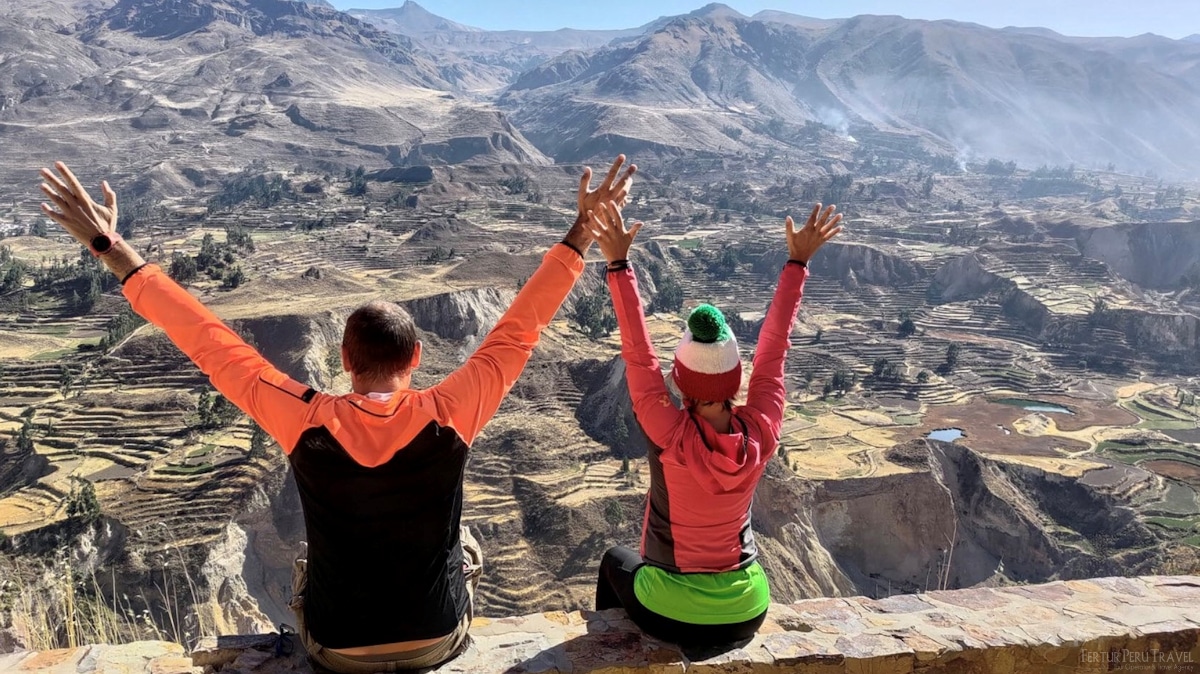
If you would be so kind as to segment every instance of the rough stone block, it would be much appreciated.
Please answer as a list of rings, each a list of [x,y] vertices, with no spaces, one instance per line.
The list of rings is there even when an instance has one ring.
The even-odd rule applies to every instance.
[[[91,671],[95,674],[144,674],[150,671],[150,663],[156,659],[165,656],[180,656],[184,654],[184,648],[178,644],[163,642],[139,642],[114,646],[105,646],[92,651],[94,667]]]
[[[1068,589],[1076,593],[1095,594],[1103,593],[1103,587],[1090,580],[1069,580],[1064,582]]]
[[[191,658],[183,655],[173,655],[169,656],[161,656],[150,661],[148,669],[148,674],[202,674],[203,668],[194,666]]]
[[[1042,585],[1005,587],[996,590],[1001,593],[1018,596],[1037,602],[1041,602],[1051,605],[1058,605],[1070,600],[1073,594],[1068,587],[1061,583],[1050,583]]]
[[[235,660],[246,650],[273,650],[277,635],[231,635],[233,636],[202,637],[193,648],[191,655],[194,665],[201,667],[221,667],[231,663]],[[300,648],[298,638],[293,636],[296,648]]]
[[[907,629],[890,631],[891,636],[901,640],[909,650],[911,650],[917,662],[929,662],[960,651],[960,647],[956,644],[944,639],[933,633],[924,633],[915,628],[905,628]]]
[[[934,605],[915,595],[895,595],[884,599],[864,601],[864,606],[872,610],[885,613],[907,613],[920,612],[935,609]]]
[[[1150,583],[1154,590],[1165,597],[1190,601],[1193,607],[1200,602],[1200,577],[1190,576],[1171,576],[1151,579]]]
[[[785,668],[802,666],[821,666],[836,665],[840,667],[845,658],[831,643],[823,643],[807,634],[789,632],[760,637],[763,646],[772,658],[778,667]]]
[[[691,652],[685,653],[689,659],[687,667],[688,674],[769,674],[779,671],[770,652],[757,640],[741,647],[710,655]]]
[[[759,633],[761,635],[790,631],[801,632],[814,632],[814,626],[800,616],[789,606],[773,605],[769,611],[768,617]]]
[[[936,603],[947,604],[971,610],[997,609],[1005,606],[1014,600],[1011,595],[999,592],[991,588],[969,588],[971,589],[938,591],[930,592],[925,596]]]
[[[1132,578],[1107,577],[1095,579],[1091,581],[1109,593],[1115,595],[1134,598],[1139,598],[1147,596],[1148,589],[1146,583],[1142,579]]]
[[[913,656],[915,652],[901,640],[890,635],[874,634],[865,634],[852,637],[840,637],[835,644],[835,648],[847,659],[868,660],[879,658],[888,658],[896,656]]]
[[[507,633],[499,635],[472,636],[472,643],[461,656],[443,666],[439,671],[449,674],[483,674],[488,672],[503,671],[518,674],[522,672],[555,672],[567,665],[560,650],[555,650],[556,643],[550,636],[531,633]]]
[[[24,651],[6,654],[0,654],[0,672],[19,671],[18,665],[25,659],[35,656],[36,653]]]
[[[48,674],[73,674],[80,669],[79,664],[95,647],[85,646],[80,648],[70,649],[61,649],[36,653],[23,660],[17,668],[18,671],[41,672]]]

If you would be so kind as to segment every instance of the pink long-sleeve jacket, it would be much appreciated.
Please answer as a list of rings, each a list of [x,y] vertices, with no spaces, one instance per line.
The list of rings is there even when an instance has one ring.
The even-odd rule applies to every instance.
[[[746,568],[756,560],[757,550],[752,532],[750,512],[754,491],[767,463],[777,449],[786,399],[784,371],[791,329],[799,307],[808,269],[798,262],[786,264],[759,336],[745,405],[734,407],[731,433],[718,433],[706,420],[672,404],[646,325],[633,269],[610,270],[608,277],[621,334],[622,352],[635,415],[650,444],[651,485],[644,518],[640,555],[650,564],[676,573],[715,573]]]

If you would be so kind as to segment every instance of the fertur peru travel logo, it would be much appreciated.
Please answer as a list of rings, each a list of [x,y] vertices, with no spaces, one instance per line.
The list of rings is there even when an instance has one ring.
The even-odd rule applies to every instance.
[[[1112,671],[1180,672],[1182,674],[1200,673],[1200,669],[1192,653],[1187,651],[1173,651],[1152,649],[1142,651],[1125,649],[1107,650],[1108,651],[1085,650],[1080,652],[1080,664],[1089,666],[1106,665],[1105,669]]]

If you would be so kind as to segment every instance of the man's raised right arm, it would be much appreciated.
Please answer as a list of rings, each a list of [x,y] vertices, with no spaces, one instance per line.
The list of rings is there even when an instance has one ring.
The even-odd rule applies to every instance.
[[[544,331],[584,270],[584,256],[592,242],[587,226],[587,213],[600,199],[624,201],[637,168],[632,166],[621,178],[617,177],[625,156],[619,156],[598,190],[590,190],[590,169],[585,170],[579,193],[579,214],[566,237],[547,252],[540,267],[523,287],[508,310],[466,362],[439,384],[423,394],[431,399],[438,417],[451,426],[469,445],[495,413],[525,367]]]

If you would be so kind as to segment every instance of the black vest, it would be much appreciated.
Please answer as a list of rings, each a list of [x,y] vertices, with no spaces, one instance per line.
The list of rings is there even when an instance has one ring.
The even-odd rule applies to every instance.
[[[304,612],[305,623],[313,638],[327,648],[350,648],[442,637],[455,631],[468,607],[459,532],[468,447],[452,429],[430,423],[388,462],[372,469],[356,463],[323,426],[306,430],[289,456],[296,478],[304,514],[308,540],[308,581]]]

